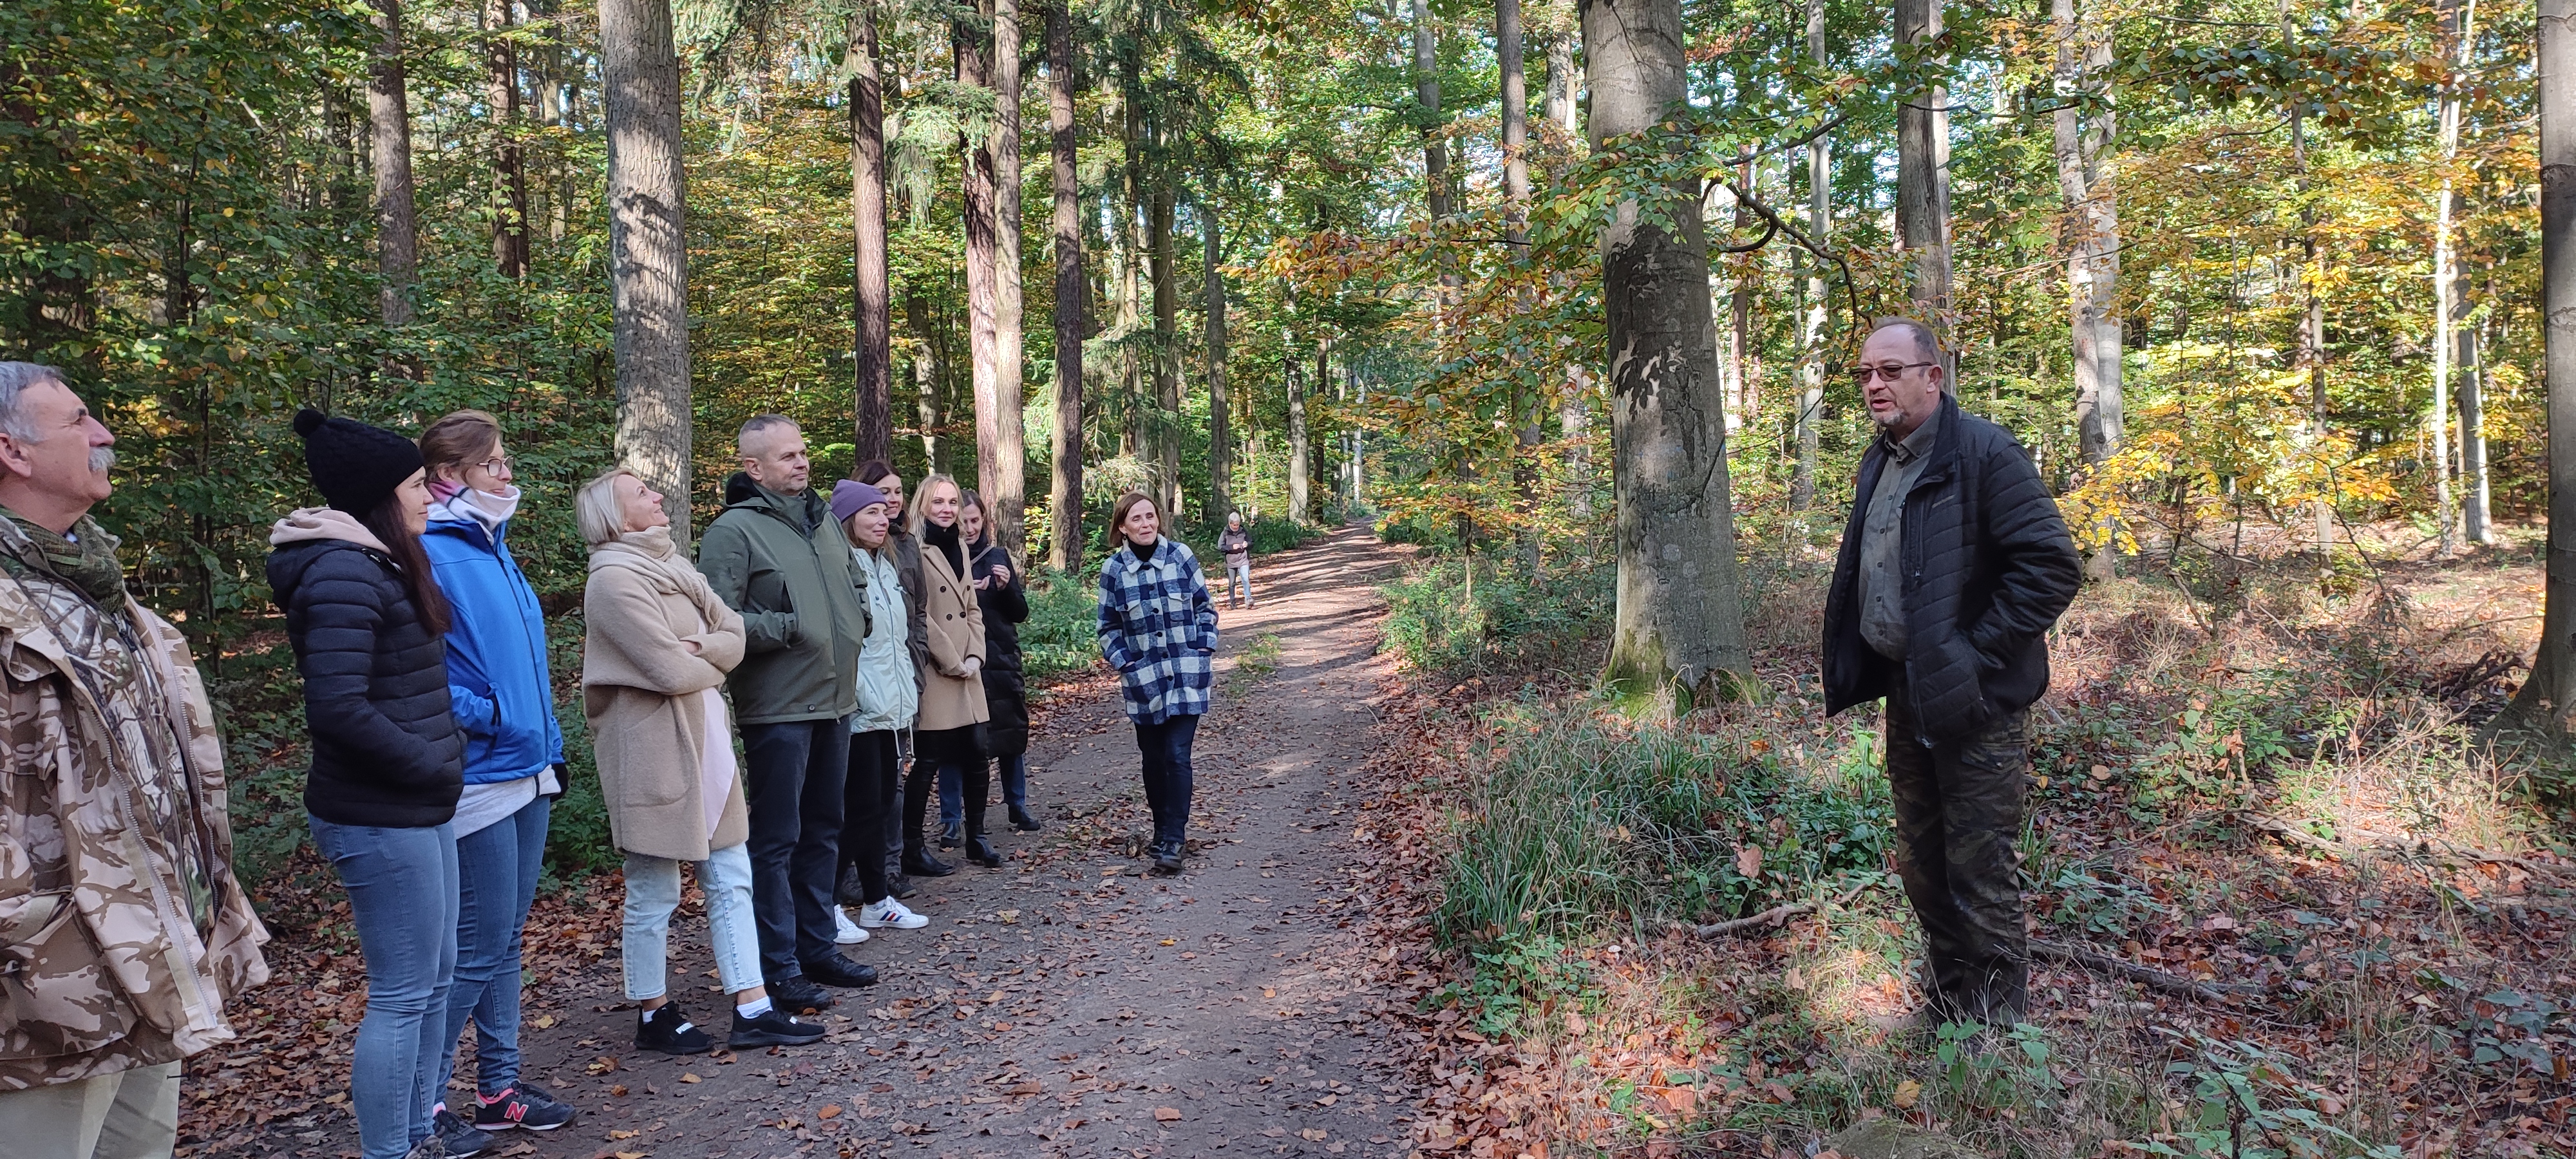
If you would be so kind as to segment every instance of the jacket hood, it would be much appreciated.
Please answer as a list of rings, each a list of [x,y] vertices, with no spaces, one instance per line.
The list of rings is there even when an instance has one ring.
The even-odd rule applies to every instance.
[[[731,506],[757,497],[760,493],[760,487],[744,472],[734,472],[725,482],[723,498],[726,505]]]
[[[765,488],[752,481],[746,473],[738,472],[728,478],[725,487],[726,507],[762,511],[808,527],[818,527],[833,523],[829,501],[811,489],[797,495],[785,495]]]
[[[292,544],[332,540],[340,540],[384,554],[391,554],[386,545],[354,516],[330,507],[297,509],[276,522],[272,528],[270,543],[273,548],[281,548]]]

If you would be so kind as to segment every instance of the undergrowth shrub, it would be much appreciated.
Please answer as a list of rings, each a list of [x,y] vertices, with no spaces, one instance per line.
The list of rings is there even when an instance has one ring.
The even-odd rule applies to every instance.
[[[1070,574],[1047,567],[1031,577],[1026,591],[1030,615],[1018,631],[1025,676],[1033,681],[1089,668],[1098,658],[1096,570],[1085,574]]]
[[[1607,635],[1613,606],[1615,564],[1607,559],[1586,559],[1577,567],[1546,569],[1533,576],[1517,568],[1449,556],[1432,560],[1382,588],[1389,606],[1383,627],[1385,646],[1415,671],[1446,675],[1588,667]]]

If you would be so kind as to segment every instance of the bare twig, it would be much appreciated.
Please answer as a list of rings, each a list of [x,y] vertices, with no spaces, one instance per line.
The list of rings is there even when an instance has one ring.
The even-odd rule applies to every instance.
[[[2269,989],[2257,983],[2200,982],[2107,955],[2082,945],[2031,939],[2028,944],[2032,957],[2078,966],[2092,972],[2127,979],[2159,992],[2206,1002],[2220,1002],[2230,995],[2262,995]]]
[[[1735,935],[1783,924],[1788,918],[1817,910],[1820,903],[1809,901],[1780,905],[1748,917],[1708,924],[1696,924],[1680,921],[1670,923],[1676,932],[1684,932],[1703,939]],[[1873,877],[1864,879],[1833,900],[1832,905],[1838,907],[1846,905],[1878,879]]]

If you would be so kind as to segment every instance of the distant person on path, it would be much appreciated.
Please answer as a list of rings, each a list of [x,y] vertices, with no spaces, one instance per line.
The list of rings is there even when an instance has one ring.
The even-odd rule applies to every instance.
[[[870,460],[853,471],[853,480],[875,487],[886,499],[886,516],[890,525],[887,553],[901,583],[907,617],[905,641],[917,698],[924,685],[928,668],[926,627],[922,602],[923,578],[919,538],[908,528],[904,480],[883,460]],[[917,862],[911,861],[912,851],[904,818],[911,816],[909,802],[899,798],[894,812],[887,817],[886,841],[891,863],[888,886],[898,900],[913,894],[910,875],[943,876],[955,873],[955,867],[940,861],[923,849]],[[914,731],[908,726],[897,733],[899,758],[908,763],[913,757]],[[866,901],[849,895],[859,882],[845,874],[842,903],[856,905]]]
[[[1103,565],[1099,585],[1097,633],[1105,660],[1120,673],[1125,710],[1135,728],[1142,759],[1143,783],[1153,821],[1152,856],[1157,873],[1181,873],[1193,790],[1192,748],[1199,721],[1210,705],[1213,654],[1218,645],[1216,611],[1198,561],[1188,547],[1161,534],[1158,512],[1149,497],[1132,491],[1115,503],[1110,526],[1114,547]]]
[[[850,545],[852,576],[868,608],[869,631],[859,657],[856,680],[858,708],[851,718],[842,848],[843,873],[836,916],[837,939],[845,944],[866,941],[868,929],[918,929],[929,924],[894,897],[888,870],[887,821],[900,804],[902,772],[898,738],[913,727],[920,697],[907,645],[906,600],[891,548],[888,496],[871,485],[844,480],[833,487],[832,509]]]
[[[847,719],[855,709],[856,662],[866,633],[866,610],[850,580],[849,554],[826,499],[812,491],[806,443],[797,425],[780,415],[759,415],[742,425],[736,441],[742,470],[727,480],[725,509],[703,532],[697,564],[720,599],[744,617],[747,656],[728,678],[745,750],[748,817],[764,980],[773,1000],[789,1011],[827,1008],[838,1001],[816,984],[849,988],[875,984],[875,969],[850,962],[836,949],[833,901],[849,737]]]
[[[984,800],[990,790],[981,734],[989,713],[981,677],[987,647],[980,606],[975,597],[959,522],[964,493],[952,478],[934,473],[917,489],[911,518],[921,544],[925,589],[922,596],[928,648],[915,741],[916,754],[904,792],[911,827],[906,835],[908,865],[927,861],[922,828],[935,781],[955,770],[965,794],[964,835],[967,859],[997,869],[1003,860],[984,836]]]
[[[1244,528],[1241,511],[1229,512],[1227,528],[1219,537],[1218,546],[1223,556],[1228,575],[1229,590],[1228,607],[1241,606],[1248,609],[1253,606],[1250,585],[1250,566],[1251,540]]]
[[[681,862],[697,863],[719,982],[734,1006],[727,1046],[737,1050],[810,1043],[825,1034],[823,1026],[799,1022],[772,1002],[763,981],[745,795],[735,758],[732,728],[721,687],[746,654],[745,621],[717,595],[673,539],[663,497],[630,471],[617,468],[586,485],[575,498],[579,531],[591,550],[584,600],[583,696],[613,841],[625,857],[622,955],[625,996],[640,1005],[636,1047],[675,1056],[707,1053],[715,1042],[668,999],[667,930],[681,897]]]
[[[367,972],[367,1011],[355,1038],[350,1092],[364,1159],[444,1154],[432,1122],[439,1078],[456,1037],[447,1032],[448,995],[457,959],[460,880],[453,817],[462,789],[466,736],[452,713],[445,641],[451,613],[420,540],[432,497],[414,441],[372,426],[306,409],[294,419],[313,482],[330,506],[297,510],[274,525],[266,574],[298,663],[312,752],[305,798],[314,845],[343,882]]]
[[[451,613],[445,644],[451,710],[465,736],[464,786],[453,819],[460,888],[456,970],[450,987],[433,1112],[449,1155],[471,1155],[484,1147],[483,1132],[513,1129],[552,1130],[573,1120],[575,1109],[520,1077],[521,935],[542,869],[552,799],[563,792],[563,744],[554,709],[544,613],[505,540],[521,500],[496,418],[470,409],[441,417],[418,440],[432,498],[422,545]],[[444,1101],[459,1039],[469,1021],[477,1031],[477,1100],[464,1116],[452,1113]]]
[[[1030,727],[1018,626],[1030,617],[1025,591],[1008,552],[991,540],[987,510],[978,494],[968,489],[960,515],[976,598],[982,613],[988,653],[981,673],[990,716],[985,729],[987,755],[998,763],[1003,795],[1012,827],[1021,832],[1038,832],[1044,827],[1028,810],[1026,759]]]
[[[0,993],[0,1152],[64,1159],[158,1159],[174,1152],[182,1059],[239,1037],[225,1007],[271,976],[258,946],[268,937],[234,876],[221,747],[201,678],[181,633],[129,596],[115,539],[87,514],[112,491],[113,438],[54,368],[0,361],[0,671],[0,742],[14,758],[0,791]]]
[[[1852,371],[1880,433],[1865,455],[1829,594],[1822,654],[1829,713],[1884,697],[1887,764],[1897,815],[1896,862],[1927,940],[1926,1026],[1965,1020],[2001,1027],[2025,1014],[2028,954],[2015,862],[2028,768],[2026,712],[2049,682],[2044,633],[2068,606],[2080,583],[2080,564],[2061,516],[2028,456],[2005,429],[1960,409],[1946,381],[1939,348],[1928,328],[1909,319],[1879,321]]]

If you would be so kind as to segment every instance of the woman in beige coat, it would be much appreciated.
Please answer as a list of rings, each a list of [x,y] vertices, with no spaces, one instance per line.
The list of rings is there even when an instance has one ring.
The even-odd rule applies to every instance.
[[[983,834],[984,799],[989,793],[989,773],[979,732],[989,715],[980,673],[987,647],[981,611],[972,584],[958,520],[964,493],[950,476],[932,474],[920,483],[911,510],[913,529],[921,543],[924,616],[928,663],[924,666],[915,737],[915,759],[905,787],[907,866],[924,863],[923,821],[936,778],[946,775],[958,776],[966,803],[966,854],[970,860],[997,869],[1003,861]]]
[[[584,703],[614,840],[625,855],[623,958],[626,995],[641,1006],[637,1047],[677,1055],[705,1053],[714,1043],[667,1002],[667,933],[680,893],[680,862],[697,862],[720,978],[736,1005],[729,1045],[736,1049],[815,1042],[825,1031],[772,1007],[760,968],[744,797],[722,685],[745,651],[744,621],[718,598],[684,552],[672,541],[662,496],[622,468],[592,481],[576,497],[580,531],[592,549],[585,599]]]

